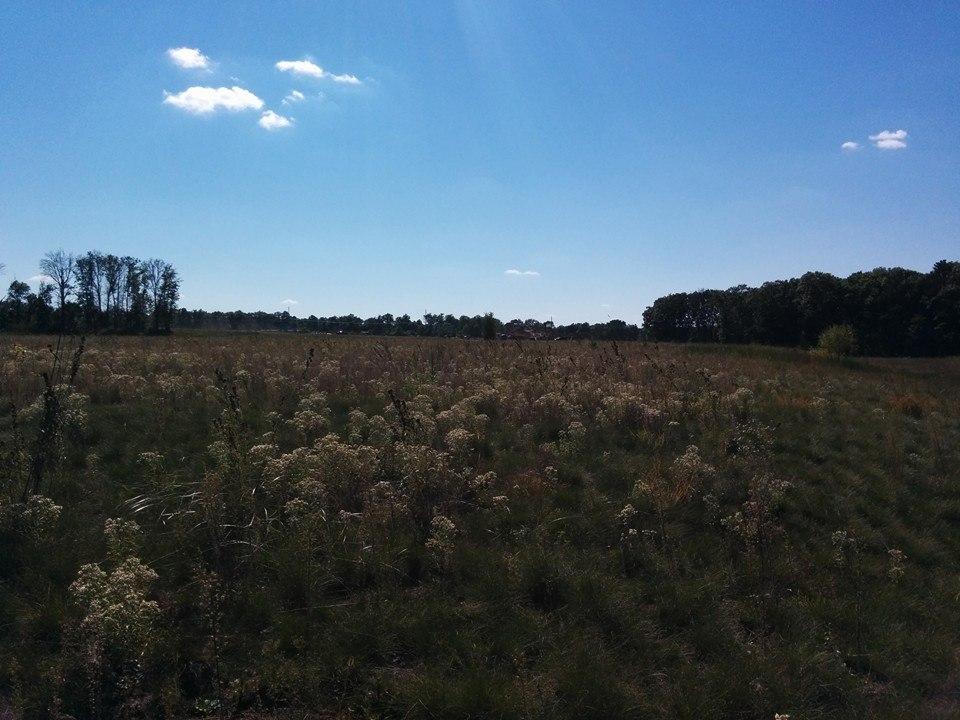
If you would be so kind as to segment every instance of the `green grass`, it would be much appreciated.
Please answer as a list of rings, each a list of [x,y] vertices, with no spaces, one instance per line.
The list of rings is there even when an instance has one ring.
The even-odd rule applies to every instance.
[[[792,718],[955,717],[960,711],[957,629],[960,617],[960,365],[957,360],[829,360],[794,350],[753,347],[515,343],[196,334],[164,338],[96,338],[89,343],[74,391],[88,397],[83,425],[65,432],[39,489],[62,509],[52,526],[38,529],[19,500],[39,417],[25,409],[42,390],[39,373],[50,365],[38,338],[0,338],[4,470],[0,541],[0,699],[24,717],[195,717],[206,714],[256,717],[521,718]],[[141,529],[133,553],[158,576],[130,602],[129,629],[119,634],[98,621],[120,612],[86,605],[69,589],[83,564],[97,563],[109,574],[121,559],[102,531],[107,518],[134,519]],[[295,423],[299,400],[325,392],[328,439]],[[350,438],[349,414],[357,408],[389,431]],[[457,427],[474,434],[465,451],[447,445],[446,434]],[[434,517],[449,518],[456,530],[448,538],[436,537]],[[899,570],[889,550],[906,555]]]

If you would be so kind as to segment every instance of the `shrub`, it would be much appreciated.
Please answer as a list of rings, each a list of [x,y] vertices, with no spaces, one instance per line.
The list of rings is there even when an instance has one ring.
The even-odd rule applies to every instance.
[[[832,325],[824,330],[819,337],[817,349],[822,354],[838,357],[848,357],[856,354],[858,349],[856,333],[850,325]]]

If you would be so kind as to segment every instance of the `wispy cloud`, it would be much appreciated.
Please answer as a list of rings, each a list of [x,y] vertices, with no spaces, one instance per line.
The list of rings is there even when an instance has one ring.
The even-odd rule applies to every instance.
[[[897,150],[907,148],[906,139],[909,133],[901,128],[895,131],[884,130],[874,135],[870,135],[869,138],[877,148],[885,150]]]
[[[179,67],[185,69],[210,69],[211,63],[210,58],[203,54],[198,48],[181,47],[168,49],[167,54],[171,61]]]
[[[265,102],[251,92],[243,88],[236,86],[230,88],[224,87],[215,88],[211,87],[195,86],[176,94],[166,93],[163,102],[193,114],[200,115],[208,115],[222,109],[233,112],[248,110],[260,110]]]
[[[841,150],[848,152],[853,152],[857,151],[861,149],[861,145],[859,143],[852,141],[847,141],[841,144]]]
[[[39,274],[27,278],[26,282],[31,285],[48,284],[54,284],[54,278],[48,275],[43,274]]]
[[[293,74],[331,80],[336,83],[354,85],[359,85],[363,82],[353,74],[334,74],[327,71],[312,61],[304,59],[305,60],[283,60],[275,63],[275,67],[282,72],[289,72]]]
[[[325,77],[327,77],[337,83],[352,85],[358,85],[362,84],[360,79],[351,74],[336,74],[326,73]]]
[[[541,275],[538,271],[530,270],[512,269],[504,270],[504,274],[509,276],[530,277],[537,277]]]
[[[305,94],[298,90],[292,90],[288,95],[283,98],[282,104],[287,105],[295,103],[302,102],[305,98]]]
[[[271,110],[264,111],[258,121],[259,126],[270,131],[281,129],[291,126],[293,121],[289,118],[278,114]]]
[[[295,305],[300,304],[298,300],[287,298],[289,299],[285,299],[280,303],[283,305]]]

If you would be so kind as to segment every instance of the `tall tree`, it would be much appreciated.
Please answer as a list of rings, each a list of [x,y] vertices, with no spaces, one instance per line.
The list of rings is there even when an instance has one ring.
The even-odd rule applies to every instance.
[[[159,284],[159,289],[155,296],[153,311],[154,315],[154,331],[160,331],[169,332],[179,298],[180,281],[176,271],[171,264],[164,262],[160,271]]]
[[[26,316],[30,293],[30,288],[28,284],[20,281],[15,280],[10,283],[5,303],[7,320],[10,325],[21,326]]]
[[[148,307],[148,296],[144,286],[144,274],[142,265],[136,258],[125,256],[122,260],[125,272],[122,288],[123,292],[123,307],[126,326],[124,329],[128,332],[138,333],[144,331],[146,326]]]
[[[72,292],[74,285],[75,257],[61,249],[46,253],[40,262],[40,271],[50,278],[50,283],[55,290],[58,301],[58,308],[63,312],[68,298]]]

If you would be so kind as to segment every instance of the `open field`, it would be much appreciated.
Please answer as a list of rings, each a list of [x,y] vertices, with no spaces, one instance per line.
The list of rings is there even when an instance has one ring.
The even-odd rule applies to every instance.
[[[960,717],[960,359],[834,361],[791,350],[752,347],[351,338],[266,334],[93,339],[66,342],[55,367],[47,337],[0,337],[0,480],[0,718],[8,705],[20,717],[194,717],[206,715],[420,718],[775,718]]]

